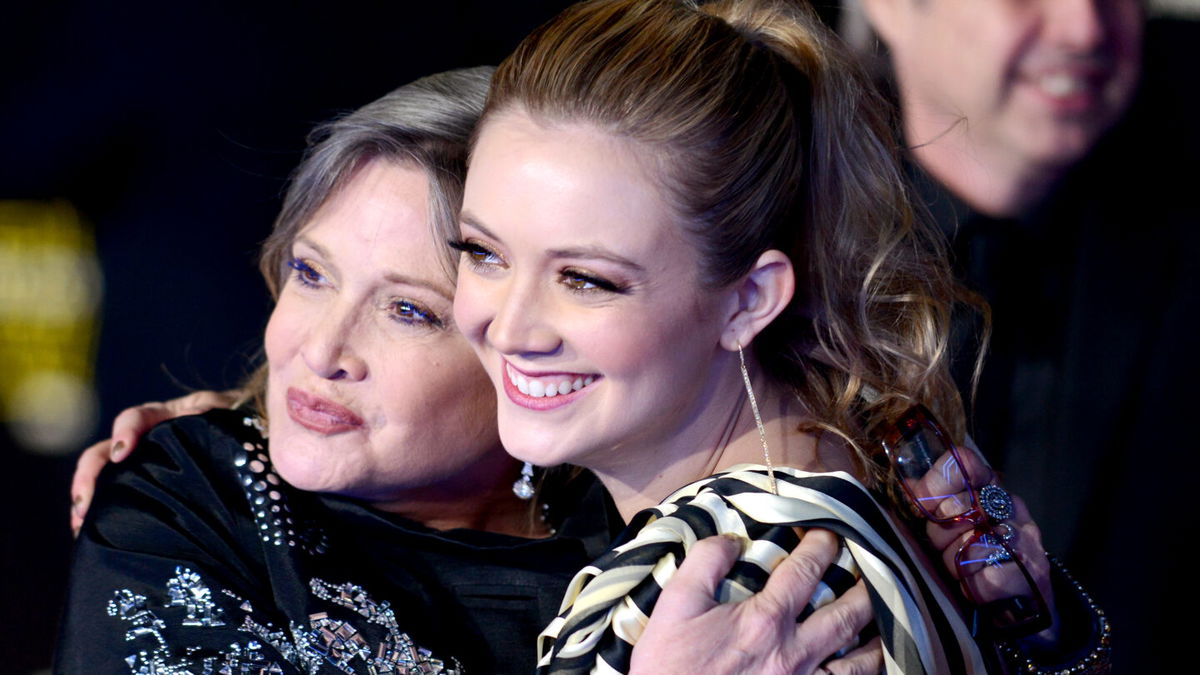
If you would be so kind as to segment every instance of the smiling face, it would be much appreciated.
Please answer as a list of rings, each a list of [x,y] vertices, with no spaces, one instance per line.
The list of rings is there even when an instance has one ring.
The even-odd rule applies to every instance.
[[[700,284],[699,258],[657,190],[639,150],[585,124],[541,125],[522,113],[510,111],[488,118],[474,149],[464,197],[460,268],[454,315],[497,388],[500,435],[511,455],[543,466],[568,462],[611,473],[632,465],[652,476],[658,465],[671,461],[669,445],[688,438],[686,430],[714,400],[713,390],[739,394],[737,386],[717,387],[738,372],[718,343],[725,315],[734,311],[727,294],[705,291]]]
[[[348,183],[321,207],[293,244],[287,279],[267,328],[265,344],[270,373],[267,398],[272,459],[282,478],[302,489],[336,493],[365,499],[384,509],[393,501],[419,498],[437,500],[487,493],[491,487],[503,492],[513,478],[513,464],[499,445],[495,429],[494,394],[469,345],[453,327],[451,312],[453,286],[440,265],[442,243],[434,241],[427,214],[428,183],[421,170],[377,159],[358,169]]]
[[[1133,93],[1140,68],[1142,13],[1140,0],[870,0],[875,27],[889,46],[903,98],[905,122],[913,144],[927,143],[961,120],[974,141],[1010,154],[1014,161],[1059,167],[1078,160],[1125,109]]]

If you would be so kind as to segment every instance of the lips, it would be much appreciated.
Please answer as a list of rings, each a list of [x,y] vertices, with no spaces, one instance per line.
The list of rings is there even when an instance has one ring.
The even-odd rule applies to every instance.
[[[505,392],[514,403],[533,410],[548,410],[566,405],[583,395],[594,382],[601,378],[595,374],[562,372],[534,374],[521,371],[505,361],[502,361],[503,379]]]
[[[364,426],[364,420],[347,407],[292,387],[287,390],[286,400],[289,417],[298,424],[314,432],[325,435],[332,435],[354,430]]]

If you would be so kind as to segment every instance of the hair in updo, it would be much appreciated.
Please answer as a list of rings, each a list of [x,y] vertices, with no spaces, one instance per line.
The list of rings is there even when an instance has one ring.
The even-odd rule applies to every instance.
[[[755,355],[768,374],[791,387],[813,421],[812,427],[840,434],[865,459],[876,452],[870,429],[918,400],[934,410],[958,440],[964,433],[963,407],[947,368],[951,310],[967,295],[957,286],[945,260],[939,235],[916,215],[901,164],[892,107],[872,88],[833,33],[824,27],[807,5],[781,0],[730,0],[702,4],[675,0],[599,0],[577,4],[529,35],[496,71],[480,128],[494,115],[517,110],[544,124],[584,122],[631,142],[651,164],[665,196],[703,260],[703,283],[718,288],[742,278],[766,249],[780,249],[791,257],[797,273],[797,299],[754,342]],[[864,472],[878,480],[872,462],[862,461]]]

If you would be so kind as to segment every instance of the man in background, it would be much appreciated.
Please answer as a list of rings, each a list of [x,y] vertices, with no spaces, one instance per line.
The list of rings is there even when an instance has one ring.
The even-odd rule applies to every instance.
[[[973,408],[973,436],[1041,523],[1045,548],[1060,555],[1113,621],[1116,672],[1168,671],[1185,639],[1182,624],[1156,620],[1191,597],[1181,548],[1197,470],[1189,425],[1198,401],[1194,317],[1200,312],[1193,259],[1200,251],[1200,210],[1196,206],[1198,142],[1194,22],[1146,21],[1140,0],[861,0],[861,9],[888,53],[906,141],[921,196],[950,240],[959,276],[993,306],[993,340]],[[956,362],[963,390],[969,392],[973,355],[963,351]]]

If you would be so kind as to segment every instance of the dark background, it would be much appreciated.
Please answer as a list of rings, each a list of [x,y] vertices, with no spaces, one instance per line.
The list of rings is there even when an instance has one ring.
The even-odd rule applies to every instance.
[[[471,2],[338,2],[261,0],[253,2],[163,3],[51,3],[6,9],[0,52],[0,199],[65,199],[72,203],[94,230],[104,281],[95,381],[100,401],[99,420],[109,420],[127,405],[179,396],[188,389],[236,386],[258,346],[270,304],[253,262],[257,244],[269,231],[289,171],[298,161],[306,133],[314,124],[365,103],[416,77],[449,68],[498,63],[523,35],[568,3],[562,0],[524,0],[519,3]],[[0,525],[0,672],[24,674],[48,667],[69,557],[68,487],[75,456],[46,456],[22,451],[5,428],[0,428],[0,490],[7,508]],[[92,439],[108,435],[96,427]]]
[[[0,27],[0,200],[68,200],[94,232],[103,281],[95,362],[100,421],[88,439],[102,439],[113,416],[128,405],[178,396],[192,389],[234,387],[245,374],[258,347],[270,304],[253,262],[257,245],[269,230],[289,171],[297,163],[312,125],[363,104],[416,77],[445,69],[499,62],[526,32],[569,3],[565,0],[523,0],[515,4],[460,0],[437,3],[289,0],[259,0],[251,3],[211,2],[185,8],[173,3],[126,2],[110,9],[90,2],[61,2],[3,10]],[[0,524],[0,672],[22,675],[48,668],[70,553],[68,485],[76,454],[54,456],[24,451],[0,422],[0,490],[7,510]],[[1149,73],[1155,91],[1179,94],[1179,73],[1196,82],[1193,40],[1171,41],[1179,50],[1154,60],[1177,68]],[[1193,182],[1198,175],[1194,159],[1186,155],[1162,167]],[[1144,120],[1147,126],[1189,124],[1185,117]],[[1195,89],[1190,98],[1169,107],[1195,115]],[[1168,143],[1144,143],[1144,149],[1172,148]],[[1171,511],[1162,518],[1188,518]]]
[[[68,200],[93,230],[103,277],[94,378],[101,408],[90,441],[106,437],[108,422],[126,406],[175,397],[194,389],[235,387],[256,353],[271,304],[255,267],[256,245],[267,235],[289,172],[299,160],[307,132],[317,123],[359,106],[418,76],[452,68],[498,63],[527,32],[570,3],[566,0],[399,2],[288,0],[257,0],[253,2],[149,3],[55,2],[4,7],[0,45],[0,200]],[[0,521],[0,671],[22,675],[48,667],[69,559],[69,480],[77,453],[53,456],[24,451],[0,422],[0,490],[7,513]]]

